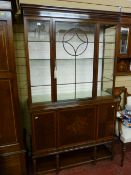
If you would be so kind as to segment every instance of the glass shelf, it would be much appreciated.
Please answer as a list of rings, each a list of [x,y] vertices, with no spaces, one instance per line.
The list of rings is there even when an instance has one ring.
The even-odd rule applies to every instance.
[[[50,95],[46,94],[42,94],[38,95],[34,95],[32,96],[33,102],[34,103],[46,101],[49,102],[50,100]],[[87,92],[79,91],[77,97],[77,99],[82,99],[91,98],[92,96],[92,92],[90,91]],[[66,99],[67,100],[74,99],[75,101],[75,97],[74,93],[67,93],[69,94],[65,93],[61,93],[61,97],[60,95],[58,100],[61,100],[62,101]],[[98,96],[110,96],[111,94],[105,91],[98,90],[100,91],[97,92]]]

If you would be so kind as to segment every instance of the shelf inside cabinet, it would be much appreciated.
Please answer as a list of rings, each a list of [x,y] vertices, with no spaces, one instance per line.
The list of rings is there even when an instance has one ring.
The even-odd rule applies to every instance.
[[[71,166],[78,165],[89,162],[94,161],[93,154],[94,156],[94,147],[89,148],[70,152],[60,154],[60,168],[73,167]]]
[[[50,41],[45,41],[47,40],[43,41],[45,40],[28,40],[28,43],[35,42],[41,42],[39,43],[44,42],[49,42],[50,44]]]
[[[51,156],[36,158],[35,163],[35,165],[36,171],[40,173],[41,172],[42,173],[43,172],[47,172],[56,170],[56,156],[54,155],[55,156]]]
[[[33,95],[32,93],[32,99],[33,103],[41,102],[45,101],[47,102],[52,100],[48,100],[50,99],[50,95],[46,94]],[[60,94],[58,99],[59,101],[64,100],[76,99],[75,97],[75,93],[76,92],[72,93],[68,92],[70,93],[61,93],[61,96]],[[77,98],[80,99],[91,98],[92,96],[92,92],[90,91],[86,92],[88,91],[83,92],[85,91],[81,91],[77,92]],[[110,96],[110,94],[108,92],[104,91],[98,91],[97,94],[99,96]]]
[[[111,153],[110,148],[111,150],[110,145],[110,143],[108,143],[106,147],[106,145],[101,145],[97,146],[96,155],[96,160],[100,160],[108,158],[111,158]]]

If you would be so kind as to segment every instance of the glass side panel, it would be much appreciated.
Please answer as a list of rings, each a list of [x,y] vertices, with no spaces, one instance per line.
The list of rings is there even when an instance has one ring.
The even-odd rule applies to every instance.
[[[120,32],[120,54],[127,54],[128,49],[128,45],[129,33],[129,27],[121,27]]]
[[[35,21],[32,20],[28,22],[28,39],[29,59],[30,72],[31,84],[32,103],[38,102],[52,101],[51,100],[51,87],[50,60],[50,38],[49,33],[50,27],[49,29],[50,24],[49,21]]]
[[[92,97],[92,89],[93,71],[93,67],[94,47],[94,43],[95,25],[93,24],[78,23],[74,22],[75,23],[69,22],[56,22],[56,57],[57,79],[57,100],[75,99],[80,98],[85,98]]]
[[[115,47],[115,39],[116,27],[111,25],[102,25],[101,28],[100,36],[99,41],[99,52],[98,69],[98,75],[97,92],[97,96],[102,96],[111,95],[111,94],[107,92],[111,92],[113,85],[113,79],[114,65]]]

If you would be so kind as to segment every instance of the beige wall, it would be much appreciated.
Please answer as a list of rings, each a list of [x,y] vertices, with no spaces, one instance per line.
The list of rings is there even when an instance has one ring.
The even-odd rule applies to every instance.
[[[30,118],[29,116],[27,102],[28,98],[27,83],[26,66],[25,48],[24,45],[24,29],[23,24],[19,23],[20,24],[15,24],[13,25],[14,39],[15,54],[16,60],[16,65],[18,88],[19,97],[20,105],[21,115],[24,128],[28,128],[28,131],[26,139],[27,139],[27,144],[30,145]]]
[[[33,4],[43,5],[48,6],[55,6],[71,8],[76,8],[87,9],[102,10],[113,11],[117,11],[117,12],[121,9],[119,8],[121,5],[123,13],[124,12],[128,12],[131,13],[131,1],[127,0],[108,0],[110,1],[102,0],[36,0],[38,1],[32,0],[19,0],[20,3]]]

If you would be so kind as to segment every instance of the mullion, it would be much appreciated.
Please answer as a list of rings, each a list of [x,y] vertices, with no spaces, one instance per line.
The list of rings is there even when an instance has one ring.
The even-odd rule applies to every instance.
[[[105,51],[105,27],[103,30],[103,53],[102,66],[102,70],[101,83],[101,92],[103,89],[103,85],[104,71],[104,61],[105,57],[104,59]]]
[[[76,98],[76,52],[75,54],[75,100]]]
[[[100,24],[98,24],[100,23],[96,24],[96,29],[95,34],[94,38],[95,36],[94,51],[94,55],[93,70],[93,86],[92,97],[95,98],[97,97],[97,85],[98,71],[98,64],[99,50],[99,40],[100,28]]]
[[[57,101],[57,97],[56,84],[56,79],[54,74],[56,63],[55,65],[56,61],[56,47],[55,40],[56,42],[55,29],[55,22],[52,18],[50,21],[50,52],[51,56],[50,54],[51,58],[50,62],[51,66],[51,94],[52,102],[56,102]]]

